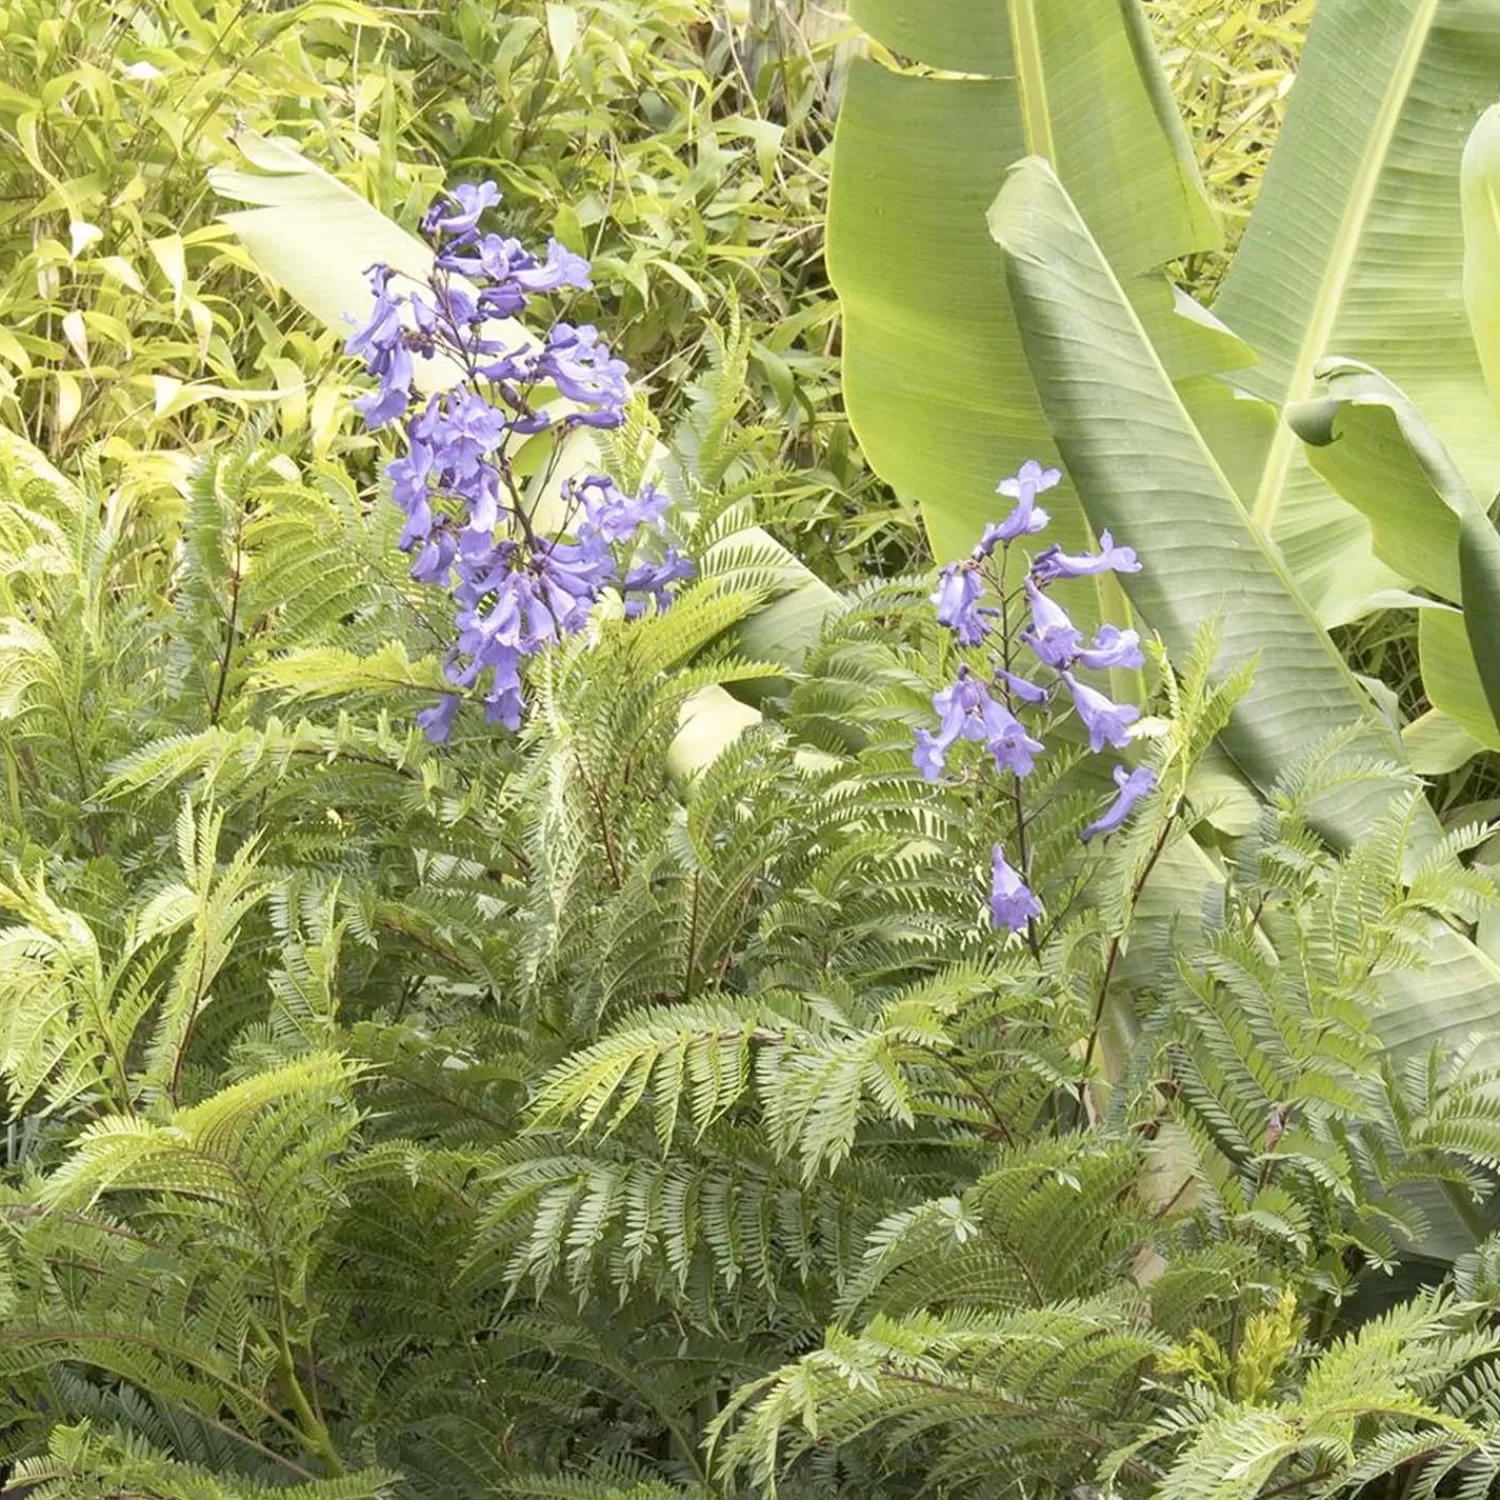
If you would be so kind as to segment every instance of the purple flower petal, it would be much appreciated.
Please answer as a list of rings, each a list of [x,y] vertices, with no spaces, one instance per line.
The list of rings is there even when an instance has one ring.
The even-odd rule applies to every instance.
[[[978,607],[984,584],[977,569],[968,564],[954,563],[941,570],[939,585],[929,600],[935,607],[938,621],[956,632],[961,645],[977,645],[983,641],[991,628]]]
[[[1042,913],[1041,904],[1025,883],[1020,873],[1006,861],[1002,845],[994,844],[992,852],[993,865],[990,905],[992,924],[997,929],[1003,928],[1015,933],[1024,931],[1030,922]]]
[[[1138,802],[1155,790],[1157,783],[1156,775],[1148,768],[1142,767],[1130,770],[1123,766],[1116,766],[1112,775],[1119,792],[1110,807],[1097,819],[1086,826],[1080,835],[1085,843],[1096,837],[1110,835],[1123,825]]]
[[[1120,631],[1116,626],[1106,624],[1101,627],[1091,646],[1078,650],[1077,664],[1093,670],[1106,670],[1112,668],[1134,669],[1143,665],[1144,657],[1139,646],[1139,636],[1135,630]]]
[[[1075,708],[1089,732],[1091,751],[1100,753],[1106,743],[1122,749],[1129,741],[1128,726],[1140,716],[1136,705],[1115,703],[1102,693],[1075,678],[1071,673],[1064,671],[1062,675],[1072,694]]]
[[[1031,607],[1033,630],[1024,637],[1040,660],[1047,665],[1060,670],[1071,663],[1082,641],[1082,635],[1061,606],[1043,594],[1029,578],[1025,587]]]
[[[1068,555],[1055,546],[1046,550],[1035,559],[1032,570],[1034,578],[1044,583],[1062,579],[1096,575],[1108,571],[1138,573],[1141,567],[1134,549],[1129,547],[1115,547],[1109,530],[1105,530],[1100,537],[1100,551],[1096,554]]]
[[[446,743],[450,737],[454,721],[460,702],[458,695],[445,694],[431,707],[416,715],[416,722],[429,740],[434,743]]]

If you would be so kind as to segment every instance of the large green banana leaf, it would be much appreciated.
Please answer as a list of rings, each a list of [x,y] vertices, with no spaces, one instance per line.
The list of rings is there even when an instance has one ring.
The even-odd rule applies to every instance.
[[[1404,759],[1399,741],[1347,667],[1275,550],[1259,532],[1177,393],[1139,317],[1065,190],[1046,162],[1030,158],[1011,171],[991,214],[991,226],[1006,255],[1006,269],[1029,362],[1057,442],[1095,526],[1130,536],[1145,566],[1124,581],[1133,603],[1174,654],[1186,652],[1205,620],[1219,619],[1225,665],[1255,659],[1256,677],[1223,737],[1226,748],[1252,783],[1266,792],[1285,768],[1336,730],[1346,731],[1353,749],[1398,762]],[[1446,926],[1433,926],[1431,966],[1391,978],[1378,1022],[1385,1041],[1400,1049],[1500,1030],[1500,967]],[[1331,839],[1349,846],[1389,807],[1390,790],[1365,782],[1320,806],[1320,822]],[[1422,808],[1422,837],[1437,837],[1436,819]]]
[[[1027,459],[1056,457],[1022,352],[998,260],[983,219],[1005,168],[1030,151],[1050,157],[1083,205],[1118,271],[1129,278],[1216,243],[1217,232],[1134,0],[855,0],[851,12],[877,41],[927,67],[964,71],[965,78],[933,76],[866,59],[853,67],[838,127],[828,235],[829,264],[844,312],[844,388],[853,424],[872,463],[899,491],[918,500],[939,558],[963,554],[997,511],[995,485]],[[1084,541],[1085,521],[1070,488],[1049,495],[1049,510],[1068,545]]]
[[[845,386],[853,423],[875,467],[903,493],[919,500],[939,556],[957,555],[992,510],[993,481],[1024,457],[1053,455],[977,209],[994,195],[1003,169],[1028,152],[1050,159],[1138,310],[1223,471],[1275,542],[1323,622],[1346,620],[1405,576],[1372,557],[1367,526],[1309,467],[1275,411],[1314,392],[1313,369],[1328,352],[1368,359],[1390,372],[1442,431],[1469,482],[1482,489],[1500,474],[1500,430],[1481,418],[1487,400],[1462,308],[1457,169],[1466,131],[1500,79],[1500,6],[1463,0],[1322,0],[1262,200],[1214,312],[1261,357],[1251,369],[1237,356],[1185,378],[1139,276],[1213,240],[1200,189],[1134,0],[857,0],[852,12],[878,42],[920,63],[977,77],[919,76],[875,60],[855,68],[838,133],[829,234],[830,266],[846,315]],[[1232,369],[1235,388],[1268,404],[1235,398],[1206,377]],[[1063,530],[1082,523],[1063,497],[1057,505]]]
[[[1384,373],[1353,359],[1337,358],[1314,367],[1321,393],[1286,406],[1287,424],[1303,442],[1305,458],[1315,472],[1370,521],[1375,555],[1462,614],[1430,606],[1424,611],[1419,632],[1424,685],[1429,699],[1476,746],[1500,747],[1500,540],[1480,498],[1489,499],[1488,486],[1477,497],[1445,442],[1410,396]],[[1500,398],[1500,148],[1500,108],[1486,109],[1463,148],[1458,184],[1462,209],[1463,297],[1475,350],[1492,397]],[[1500,438],[1500,425],[1480,411],[1469,415],[1452,431],[1453,440],[1474,449],[1476,434]],[[1453,418],[1453,393],[1447,392],[1438,417]],[[1476,384],[1472,367],[1464,388],[1471,398]]]
[[[211,171],[211,185],[223,197],[254,206],[224,215],[262,272],[328,326],[345,333],[365,317],[372,300],[365,273],[375,261],[394,265],[416,280],[424,280],[433,262],[430,248],[284,142],[244,132],[238,139],[245,166]],[[837,602],[834,592],[761,528],[750,526],[719,544],[727,551],[750,551],[768,561],[776,576],[775,596],[740,628],[740,646],[751,658],[796,667],[818,636],[824,619]],[[760,715],[716,687],[699,692],[685,707],[681,732],[670,754],[673,771],[686,776],[696,772]],[[597,451],[580,453],[575,468],[598,467]],[[578,430],[568,440],[578,445],[592,442],[586,430]],[[456,365],[446,372],[450,382],[459,375]]]
[[[1256,349],[1260,363],[1235,380],[1278,407],[1313,397],[1319,363],[1329,354],[1373,364],[1400,387],[1437,431],[1470,486],[1487,495],[1500,483],[1500,426],[1494,422],[1465,312],[1458,165],[1474,118],[1494,97],[1500,74],[1500,5],[1462,0],[1321,0],[1278,142],[1249,228],[1215,304],[1217,314]],[[1367,595],[1406,576],[1370,556],[1367,529],[1307,464],[1289,427],[1275,427],[1259,456],[1259,476],[1248,501],[1255,522],[1275,537],[1295,577],[1326,623],[1347,618]]]

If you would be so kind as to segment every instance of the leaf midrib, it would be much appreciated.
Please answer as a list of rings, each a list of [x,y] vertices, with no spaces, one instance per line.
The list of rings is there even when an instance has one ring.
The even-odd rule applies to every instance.
[[[1318,295],[1283,398],[1283,405],[1312,394],[1313,371],[1331,338],[1374,201],[1376,189],[1436,17],[1439,0],[1424,0],[1415,14],[1366,147],[1319,288]],[[1278,421],[1252,507],[1252,519],[1267,535],[1273,532],[1296,444],[1295,435],[1284,419]]]
[[[1020,110],[1027,155],[1041,156],[1056,166],[1056,155],[1048,102],[1044,60],[1034,0],[1012,0],[1009,10]]]

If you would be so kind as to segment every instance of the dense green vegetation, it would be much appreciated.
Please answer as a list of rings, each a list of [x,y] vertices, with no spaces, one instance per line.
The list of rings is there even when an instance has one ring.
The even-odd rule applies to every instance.
[[[0,1074],[8,1120],[0,1185],[0,1463],[42,1500],[747,1500],[753,1496],[1481,1499],[1500,1490],[1500,941],[1492,794],[1500,768],[1500,548],[1495,155],[1500,13],[1485,0],[852,0],[848,18],[803,0],[442,0],[419,9],[346,0],[9,0],[0,15]],[[629,392],[578,350],[575,325],[594,325],[632,371]],[[453,187],[498,184],[471,236]]]

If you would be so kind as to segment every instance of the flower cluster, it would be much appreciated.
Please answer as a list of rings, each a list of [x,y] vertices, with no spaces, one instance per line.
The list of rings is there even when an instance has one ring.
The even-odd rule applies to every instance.
[[[410,575],[451,595],[456,638],[445,663],[450,684],[482,695],[488,719],[516,729],[523,711],[522,660],[582,628],[605,589],[619,591],[628,617],[669,606],[671,585],[694,574],[692,566],[666,539],[667,499],[649,484],[627,496],[604,474],[584,473],[562,480],[559,523],[543,530],[535,514],[572,429],[619,427],[628,397],[627,366],[612,356],[596,327],[557,320],[539,337],[510,322],[537,295],[590,287],[588,262],[553,240],[539,257],[514,239],[480,231],[481,218],[501,199],[495,183],[463,184],[434,204],[422,223],[436,250],[427,283],[400,290],[401,276],[386,264],[371,268],[372,312],[346,343],[379,384],[356,403],[370,429],[403,423],[406,451],[387,468],[393,498],[406,517],[399,545],[414,557]],[[523,487],[514,466],[516,441],[550,431],[553,435],[548,466]],[[447,740],[460,702],[455,691],[417,717],[430,739]]]
[[[1039,734],[1027,728],[1023,716],[1055,718],[1058,707],[1075,712],[1086,732],[1092,753],[1125,748],[1139,711],[1134,705],[1115,702],[1078,674],[1143,665],[1138,633],[1105,623],[1089,642],[1048,589],[1055,582],[1103,573],[1140,571],[1135,552],[1103,532],[1098,552],[1074,555],[1053,544],[1033,556],[1015,592],[1007,594],[1007,572],[1013,545],[1046,529],[1050,517],[1037,498],[1060,483],[1061,473],[1030,462],[998,489],[1015,503],[1005,520],[988,525],[969,558],[944,568],[931,599],[939,619],[964,647],[991,646],[988,676],[962,664],[955,682],[933,695],[938,729],[917,729],[913,763],[926,779],[936,782],[944,773],[949,752],[964,739],[982,745],[999,772],[1025,779],[1045,749]],[[1027,883],[1031,872],[1012,866],[1001,843],[993,847],[991,914],[994,926],[1021,933],[1042,913],[1041,904]],[[1116,797],[1107,809],[1081,831],[1084,842],[1115,832],[1157,783],[1150,769],[1115,767]],[[1042,680],[1019,671],[1019,648],[1025,646]]]

